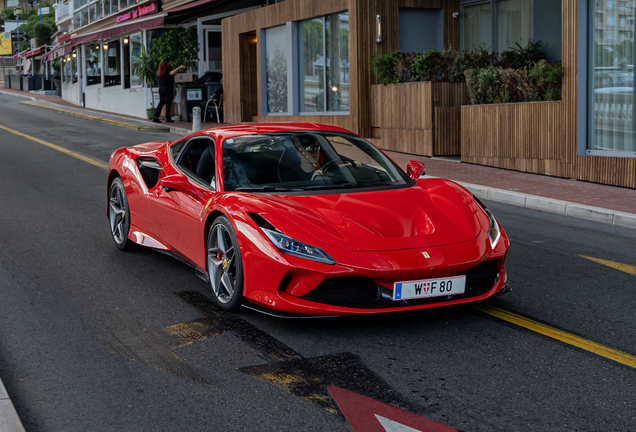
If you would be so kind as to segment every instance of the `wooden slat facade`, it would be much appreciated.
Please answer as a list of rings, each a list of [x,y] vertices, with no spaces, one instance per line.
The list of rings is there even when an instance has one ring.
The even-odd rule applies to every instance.
[[[459,19],[452,17],[453,12],[459,12],[459,0],[288,0],[283,2],[224,19],[222,23],[222,43],[224,78],[224,109],[225,121],[231,123],[250,121],[307,121],[334,124],[351,130],[367,137],[380,136],[379,130],[372,130],[371,85],[377,82],[370,63],[374,54],[385,54],[399,50],[399,9],[403,7],[416,8],[444,8],[444,45],[459,46]],[[298,21],[342,11],[349,12],[350,106],[349,115],[263,116],[261,99],[260,30],[266,28],[284,24],[291,21]],[[257,36],[256,49],[257,56],[256,79],[257,92],[244,83],[251,82],[244,71],[250,60],[241,54],[241,40],[245,43],[247,38],[239,36],[250,32]],[[376,41],[376,14],[382,15],[383,43],[378,45]],[[255,103],[257,114],[249,116],[251,109],[242,108],[243,103]]]
[[[578,119],[578,26],[579,0],[562,0],[562,47],[564,72],[562,101],[537,103],[475,106],[464,106],[461,110],[462,135],[461,144],[462,161],[527,172],[570,178],[617,186],[636,188],[636,158],[625,158],[578,155],[577,123]]]
[[[466,86],[462,83],[419,82],[388,85],[371,85],[371,118],[372,136],[382,138],[376,142],[383,149],[414,153],[427,156],[448,155],[460,155],[461,139],[460,105],[468,103]]]

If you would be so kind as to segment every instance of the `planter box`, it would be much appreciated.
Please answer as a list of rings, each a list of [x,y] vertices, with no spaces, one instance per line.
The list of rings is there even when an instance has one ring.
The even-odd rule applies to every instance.
[[[386,85],[371,85],[372,100],[371,119],[374,138],[381,138],[375,141],[380,148],[428,156],[447,155],[459,155],[461,148],[461,106],[468,103],[467,89],[465,83],[425,82]]]
[[[461,151],[462,161],[472,163],[526,172],[537,173],[562,177],[572,177],[572,172],[563,148],[564,134],[564,119],[562,102],[539,102],[485,105],[465,106],[461,108]]]

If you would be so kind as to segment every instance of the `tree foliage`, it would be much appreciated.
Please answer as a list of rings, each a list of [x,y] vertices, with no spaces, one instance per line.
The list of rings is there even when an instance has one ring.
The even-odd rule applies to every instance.
[[[43,15],[41,21],[37,9],[33,8],[29,9],[27,15],[27,23],[20,26],[19,30],[27,35],[27,39],[35,38],[37,47],[38,46],[50,44],[52,35],[58,30],[55,21],[55,14],[51,2],[42,2],[40,7],[49,7],[49,14]]]
[[[157,51],[157,58],[161,61],[166,61],[172,69],[184,64],[187,70],[196,70],[198,63],[198,57],[199,45],[196,28],[181,28],[168,30],[160,39],[153,39],[153,44]]]

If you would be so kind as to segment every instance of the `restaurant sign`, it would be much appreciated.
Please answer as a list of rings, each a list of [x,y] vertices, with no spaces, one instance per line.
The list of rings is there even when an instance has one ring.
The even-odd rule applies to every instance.
[[[136,7],[124,14],[117,16],[116,21],[118,23],[124,22],[133,19],[154,13],[158,11],[158,7],[157,2],[151,2],[151,3],[141,6]]]

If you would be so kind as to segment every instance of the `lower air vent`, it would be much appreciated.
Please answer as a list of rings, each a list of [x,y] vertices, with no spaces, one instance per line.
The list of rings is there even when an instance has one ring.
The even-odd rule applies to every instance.
[[[374,302],[380,299],[380,293],[378,285],[374,283],[371,279],[363,278],[337,278],[335,279],[328,279],[324,281],[303,298],[312,301],[327,304],[344,306],[362,303]]]

